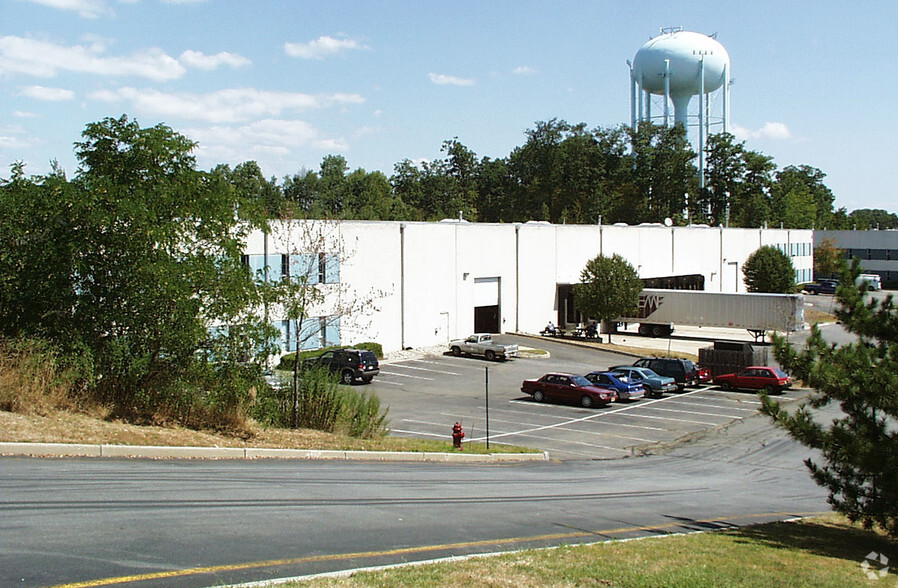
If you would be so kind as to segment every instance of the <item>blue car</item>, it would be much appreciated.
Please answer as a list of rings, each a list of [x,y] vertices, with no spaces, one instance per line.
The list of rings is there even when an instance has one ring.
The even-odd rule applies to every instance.
[[[630,365],[622,365],[609,368],[609,371],[621,374],[628,382],[642,385],[645,391],[646,396],[658,398],[662,397],[664,393],[671,393],[677,391],[678,387],[674,378],[666,376],[661,376],[649,368],[637,367]]]
[[[632,383],[626,381],[626,377],[620,372],[605,371],[593,371],[584,376],[595,385],[610,388],[614,390],[616,394],[616,401],[631,400],[642,398],[645,392],[642,384]]]

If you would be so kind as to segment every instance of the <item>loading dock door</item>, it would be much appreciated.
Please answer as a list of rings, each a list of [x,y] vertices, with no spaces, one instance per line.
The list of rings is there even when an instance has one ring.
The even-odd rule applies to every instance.
[[[499,310],[500,290],[500,277],[491,277],[489,278],[474,278],[474,332],[481,333],[500,333],[500,314]]]

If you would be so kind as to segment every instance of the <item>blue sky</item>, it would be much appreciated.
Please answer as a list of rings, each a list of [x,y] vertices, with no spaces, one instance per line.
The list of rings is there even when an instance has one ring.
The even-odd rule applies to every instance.
[[[280,179],[303,169],[317,170],[324,155],[343,154],[351,169],[379,170],[390,176],[397,161],[438,158],[443,140],[456,138],[480,157],[505,158],[536,122],[554,118],[608,128],[629,122],[629,75],[626,61],[663,26],[716,35],[729,53],[732,66],[731,118],[736,136],[752,149],[773,156],[778,166],[805,164],[822,169],[839,207],[896,209],[893,171],[896,149],[895,105],[898,74],[894,46],[898,2],[856,2],[638,1],[431,1],[143,0],[0,0],[0,177],[8,177],[11,162],[24,160],[27,174],[45,174],[54,158],[71,176],[77,168],[72,146],[88,123],[126,114],[145,127],[164,123],[199,143],[196,154],[199,168],[256,160],[266,176]]]

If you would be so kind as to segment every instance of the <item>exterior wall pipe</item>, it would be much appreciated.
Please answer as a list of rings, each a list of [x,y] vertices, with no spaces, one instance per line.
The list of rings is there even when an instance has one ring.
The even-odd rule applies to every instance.
[[[515,332],[520,333],[520,231],[521,225],[516,223],[515,226],[515,288]]]
[[[406,299],[405,288],[405,237],[406,223],[400,223],[400,286],[399,290],[400,322],[400,348],[404,350],[406,346],[405,337],[405,303]]]

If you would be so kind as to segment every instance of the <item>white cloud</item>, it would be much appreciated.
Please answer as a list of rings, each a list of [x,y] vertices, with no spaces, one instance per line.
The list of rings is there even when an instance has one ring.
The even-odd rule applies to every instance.
[[[102,90],[89,95],[92,99],[113,103],[125,101],[131,104],[127,109],[164,118],[199,120],[215,123],[233,123],[263,117],[278,116],[285,111],[294,111],[329,107],[334,105],[361,104],[366,100],[358,94],[311,94],[267,91],[248,88],[227,89],[203,94],[181,93],[167,93],[152,89],[139,90],[132,87],[124,87],[116,90]]]
[[[28,0],[28,1],[55,9],[66,11],[75,12],[83,18],[97,18],[101,16],[114,16],[113,11],[109,8],[107,0]]]
[[[430,73],[429,78],[432,83],[439,85],[473,86],[475,82],[473,79],[463,78],[441,74]]]
[[[17,151],[32,148],[41,144],[41,140],[27,132],[25,128],[19,125],[6,125],[0,127],[0,150]]]
[[[736,124],[731,125],[731,132],[738,140],[755,139],[763,139],[784,140],[792,138],[792,134],[786,124],[778,122],[766,122],[760,129],[754,130],[749,129]]]
[[[252,63],[249,59],[237,54],[226,52],[222,52],[212,55],[208,55],[199,51],[187,50],[182,53],[178,60],[184,65],[198,69],[210,71],[216,69],[221,65],[225,65],[233,67],[241,67]]]
[[[334,152],[345,151],[349,149],[345,140],[339,137],[328,137],[308,122],[297,120],[273,119],[263,119],[246,125],[202,127],[182,129],[181,132],[198,143],[197,158],[209,161],[212,165],[223,162],[240,162],[253,159],[262,160],[270,156],[279,157],[290,156],[296,149],[310,148],[325,152]]]
[[[338,39],[328,36],[322,36],[317,39],[306,43],[292,43],[288,42],[284,44],[284,51],[288,56],[306,59],[322,59],[327,56],[334,55],[349,50],[356,50],[369,49],[365,45],[350,39]]]
[[[63,101],[75,99],[75,93],[70,90],[35,85],[24,88],[20,93],[20,95],[43,101]]]
[[[524,65],[516,67],[512,72],[517,75],[531,75],[537,73],[536,69],[529,66]]]
[[[103,47],[97,42],[88,47],[80,45],[64,46],[29,38],[10,36],[0,37],[0,74],[23,74],[41,77],[53,77],[61,71],[102,75],[122,75],[142,77],[158,81],[172,80],[182,77],[186,70],[177,60],[159,49],[151,48],[127,57],[107,57],[102,55]]]

